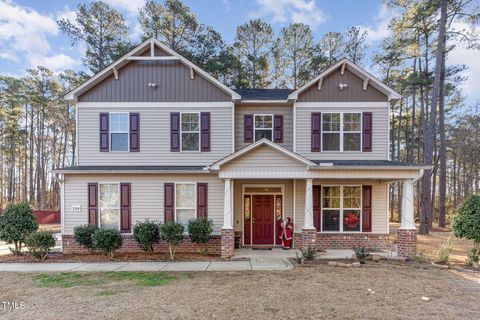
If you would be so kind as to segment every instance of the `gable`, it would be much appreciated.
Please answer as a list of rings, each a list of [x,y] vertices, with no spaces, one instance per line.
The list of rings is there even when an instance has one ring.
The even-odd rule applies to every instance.
[[[312,84],[298,95],[298,102],[384,102],[388,101],[388,97],[373,86],[369,84],[366,90],[363,89],[364,80],[359,77],[350,70],[351,67],[347,64],[343,76],[341,73],[341,68],[339,67],[327,75],[322,80],[321,89],[318,90],[317,82]],[[347,87],[342,90],[339,87],[339,83],[347,84]]]

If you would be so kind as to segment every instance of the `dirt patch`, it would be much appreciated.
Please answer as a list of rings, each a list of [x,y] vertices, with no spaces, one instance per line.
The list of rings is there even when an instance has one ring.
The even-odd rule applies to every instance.
[[[480,313],[478,298],[480,294],[480,284],[460,277],[448,270],[430,270],[410,268],[401,269],[364,267],[347,269],[324,266],[315,266],[307,268],[297,268],[291,271],[263,272],[206,272],[178,274],[178,279],[158,287],[131,285],[122,280],[95,285],[68,287],[40,287],[34,274],[18,274],[6,273],[0,274],[0,300],[23,302],[27,308],[20,310],[0,310],[0,317],[6,316],[12,319],[51,319],[57,317],[87,319],[93,318],[112,319],[128,318],[133,319],[324,319],[340,318],[345,319],[476,319]],[[421,297],[428,297],[430,301],[423,301]]]

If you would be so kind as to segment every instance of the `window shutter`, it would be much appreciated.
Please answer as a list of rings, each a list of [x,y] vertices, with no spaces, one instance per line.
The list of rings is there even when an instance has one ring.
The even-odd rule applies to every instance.
[[[131,233],[131,183],[120,183],[120,198],[121,196],[120,203],[121,203],[120,210],[120,229],[121,233]]]
[[[98,225],[98,183],[88,183],[88,224],[94,225]]]
[[[139,113],[130,113],[130,152],[139,152],[140,150],[140,117]]]
[[[171,151],[174,152],[179,152],[180,150],[180,113],[178,112],[173,112],[171,113],[170,114],[170,129]]]
[[[311,116],[311,151],[314,152],[320,152],[321,150],[321,113],[312,113]]]
[[[253,130],[254,132],[253,125],[253,114],[248,114],[244,115],[244,142],[253,142]]]
[[[200,218],[207,218],[208,214],[208,184],[206,183],[197,183],[197,217]]]
[[[175,184],[173,183],[165,183],[164,186],[164,222],[169,222],[174,221],[174,212],[175,208],[174,205],[175,199],[174,201],[175,195]]]
[[[363,121],[362,136],[363,144],[363,152],[371,152],[372,150],[372,112],[364,112],[362,113]]]
[[[372,227],[371,223],[372,221],[372,186],[370,185],[363,185],[362,188],[363,205],[362,210],[362,232],[370,232],[372,231]]]
[[[201,150],[202,152],[206,152],[210,151],[210,112],[203,112],[200,114],[201,122],[200,120],[201,130]]]
[[[100,113],[100,122],[99,126],[100,130],[100,135],[99,139],[100,149],[101,152],[108,152],[109,150],[109,113]]]
[[[321,230],[320,222],[321,210],[321,186],[319,185],[314,185],[313,188],[313,211],[314,225],[318,232]]]
[[[278,143],[282,143],[283,141],[283,115],[274,115],[274,142]]]

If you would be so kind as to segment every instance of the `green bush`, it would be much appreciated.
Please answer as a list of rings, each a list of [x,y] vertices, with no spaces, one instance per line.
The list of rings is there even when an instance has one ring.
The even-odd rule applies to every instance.
[[[95,248],[93,245],[92,237],[95,232],[99,229],[96,225],[82,225],[74,228],[74,238],[77,244],[81,245],[86,248],[87,248],[90,253],[94,253],[93,252]]]
[[[453,223],[452,225],[454,234],[456,237],[469,239],[474,241],[477,247],[480,243],[480,194],[473,194],[467,198],[463,204],[456,210],[456,214],[453,219]]]
[[[353,250],[356,257],[360,262],[360,263],[364,263],[365,259],[370,255],[369,250],[364,247],[359,247],[361,248],[354,247]]]
[[[198,218],[189,220],[188,225],[188,231],[191,241],[198,244],[203,244],[203,248],[202,253],[205,254],[208,252],[207,244],[210,239],[213,228],[212,229],[213,222],[204,218]]]
[[[11,250],[13,254],[21,254],[22,245],[30,234],[38,229],[38,225],[35,220],[35,216],[33,213],[31,208],[28,203],[23,202],[21,203],[8,205],[0,217],[0,240],[2,240],[9,244],[15,244],[15,249]]]
[[[154,245],[160,241],[160,237],[159,224],[158,222],[150,221],[147,219],[143,222],[137,222],[133,229],[133,237],[138,243],[141,248],[145,251],[149,253],[153,253],[154,249]]]
[[[101,250],[107,257],[114,258],[114,252],[122,246],[123,240],[121,235],[119,231],[114,229],[99,229],[93,234],[92,238],[93,246],[97,249]]]
[[[178,245],[183,241],[184,235],[183,236],[184,231],[184,227],[182,224],[174,222],[166,222],[160,226],[160,230],[161,238],[165,241],[169,248],[170,258],[172,261],[175,257],[175,253]]]
[[[29,254],[36,258],[40,260],[45,260],[50,248],[53,248],[55,245],[55,239],[52,233],[47,231],[37,231],[32,233],[26,238],[25,243],[29,251]]]
[[[305,260],[312,260],[316,257],[317,251],[315,247],[313,246],[308,246],[308,248],[306,250],[302,251],[302,254]]]

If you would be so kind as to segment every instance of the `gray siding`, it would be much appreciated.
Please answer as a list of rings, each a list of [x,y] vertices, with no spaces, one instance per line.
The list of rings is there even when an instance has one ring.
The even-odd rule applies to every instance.
[[[283,131],[283,143],[279,143],[287,149],[293,150],[293,106],[287,106],[279,105],[275,106],[265,105],[235,105],[235,150],[237,151],[250,143],[244,143],[244,114],[264,114],[283,115],[284,126]]]
[[[75,226],[88,224],[88,205],[87,184],[90,182],[131,182],[131,202],[132,228],[136,221],[142,221],[146,219],[164,221],[164,183],[181,182],[195,182],[208,183],[208,218],[214,221],[214,232],[218,234],[223,224],[223,218],[224,214],[223,206],[224,182],[213,175],[153,175],[84,175],[80,176],[66,175],[65,180],[65,195],[64,230],[64,234],[72,234]],[[81,212],[75,212],[71,210],[72,206],[81,206]]]
[[[298,102],[377,102],[388,101],[388,97],[369,84],[367,90],[363,90],[363,80],[348,70],[349,67],[347,66],[343,75],[342,76],[340,67],[336,70],[324,78],[322,82],[321,90],[317,90],[317,83],[315,83],[310,87],[298,95]],[[344,83],[348,85],[348,87],[342,90],[339,89],[339,83]]]
[[[214,104],[216,106],[188,104],[192,107],[160,104],[134,104],[130,107],[124,107],[120,104],[112,104],[86,105],[79,102],[78,107],[78,165],[153,165],[208,165],[232,153],[232,121],[233,103]],[[211,112],[211,152],[170,152],[170,115],[171,111],[198,112]],[[99,112],[140,112],[140,152],[99,152],[99,116]]]
[[[297,123],[296,134],[296,152],[312,160],[349,160],[353,159],[360,160],[388,160],[388,143],[389,139],[388,135],[389,129],[389,105],[386,101],[385,103],[365,103],[365,105],[355,105],[347,103],[344,104],[340,103],[298,103],[296,106],[296,119]],[[311,112],[373,112],[372,143],[373,148],[372,152],[311,152]]]
[[[115,79],[113,74],[89,90],[79,96],[78,101],[81,102],[198,102],[231,101],[231,95],[216,86],[196,73],[194,79],[190,79],[190,69],[178,61],[132,61],[118,71],[118,80]],[[157,83],[157,87],[155,90],[149,87],[147,83]]]

